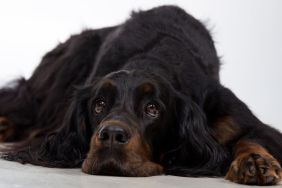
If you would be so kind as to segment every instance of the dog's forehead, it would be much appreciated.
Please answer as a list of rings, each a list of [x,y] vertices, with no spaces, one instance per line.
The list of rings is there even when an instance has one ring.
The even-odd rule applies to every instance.
[[[104,77],[104,80],[110,80],[114,83],[126,84],[127,86],[128,84],[131,86],[137,86],[141,84],[145,81],[147,82],[151,82],[153,81],[151,77],[149,78],[148,74],[146,74],[146,72],[135,70],[121,70],[114,72],[110,73]]]
[[[133,96],[146,96],[150,95],[161,96],[169,96],[172,91],[170,88],[169,84],[158,75],[155,75],[154,73],[146,71],[140,70],[121,70],[119,71],[113,72],[107,75],[102,79],[101,84],[99,88],[103,88],[105,89],[110,88],[110,90],[113,90],[113,87],[115,92],[119,93],[120,94],[116,96],[121,96],[128,99],[128,97]]]

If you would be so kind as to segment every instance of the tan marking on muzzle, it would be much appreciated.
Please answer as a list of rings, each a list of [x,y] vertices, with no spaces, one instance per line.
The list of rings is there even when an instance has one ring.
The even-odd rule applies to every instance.
[[[123,171],[127,172],[125,176],[132,176],[139,177],[159,175],[163,173],[163,167],[160,165],[150,161],[151,155],[150,147],[144,141],[138,131],[131,131],[131,136],[128,143],[120,147],[120,148],[125,155],[126,156],[124,161],[122,164]],[[90,149],[88,154],[82,165],[82,171],[89,174],[93,174],[93,166],[99,164],[97,157],[95,157],[96,152],[103,146],[99,140],[97,135],[98,135],[97,130],[93,135],[91,139]],[[117,125],[123,128],[129,128],[124,122],[117,120],[108,120],[100,123],[106,125]]]

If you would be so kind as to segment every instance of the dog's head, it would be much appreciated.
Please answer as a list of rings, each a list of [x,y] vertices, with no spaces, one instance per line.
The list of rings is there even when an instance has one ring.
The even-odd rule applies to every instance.
[[[91,138],[88,155],[84,161],[82,167],[83,171],[90,174],[120,175],[125,176],[145,176],[161,174],[164,168],[155,162],[160,162],[162,153],[169,146],[168,139],[173,138],[173,132],[167,132],[172,125],[174,116],[172,111],[174,98],[169,85],[160,76],[147,73],[143,71],[130,71],[124,70],[109,74],[98,81],[90,89],[91,97],[87,99],[87,107],[89,123],[91,130]]]

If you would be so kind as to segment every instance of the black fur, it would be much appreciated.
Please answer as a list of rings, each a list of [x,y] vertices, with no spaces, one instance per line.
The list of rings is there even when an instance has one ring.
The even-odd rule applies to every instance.
[[[104,95],[110,100],[122,102],[126,99],[129,106],[138,101],[142,106],[143,102],[136,98],[132,99],[123,97],[117,98],[115,92],[123,92],[129,90],[146,80],[156,86],[155,96],[164,106],[160,119],[153,121],[137,115],[139,111],[131,108],[128,113],[139,123],[144,140],[149,144],[152,153],[151,160],[163,166],[166,174],[185,176],[224,176],[232,160],[233,147],[241,138],[246,138],[262,145],[282,164],[282,135],[277,131],[260,122],[250,111],[231,91],[220,84],[219,77],[219,61],[212,38],[206,28],[197,20],[179,8],[171,6],[163,6],[148,11],[133,13],[131,18],[123,24],[113,27],[96,30],[88,30],[72,37],[45,55],[42,61],[29,80],[20,79],[14,87],[0,89],[0,117],[5,117],[16,125],[15,133],[6,141],[18,141],[12,149],[6,150],[5,158],[11,160],[51,167],[80,167],[90,148],[90,139],[97,129],[103,117],[93,115],[93,102],[106,75],[118,73],[114,79],[117,85],[117,91]],[[213,125],[220,119],[225,117],[232,117],[237,129],[232,138],[224,143],[218,143]],[[119,71],[128,71],[128,75],[119,75]],[[126,95],[131,96],[132,92],[125,92]]]

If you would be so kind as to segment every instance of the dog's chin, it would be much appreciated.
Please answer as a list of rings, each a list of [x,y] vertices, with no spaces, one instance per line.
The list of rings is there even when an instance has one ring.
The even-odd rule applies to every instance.
[[[117,161],[109,160],[111,161],[102,162],[102,163],[97,165],[97,164],[93,166],[92,171],[91,170],[90,174],[95,175],[114,176],[133,176],[125,169],[123,169],[121,165],[116,162]]]
[[[163,167],[160,165],[151,161],[142,159],[141,157],[136,156],[132,156],[132,158],[127,158],[129,159],[125,161],[121,161],[120,159],[112,157],[113,156],[108,156],[103,159],[94,155],[88,155],[88,156],[84,161],[82,165],[82,171],[88,174],[95,175],[117,176],[132,177],[142,177],[159,175],[163,174]]]

